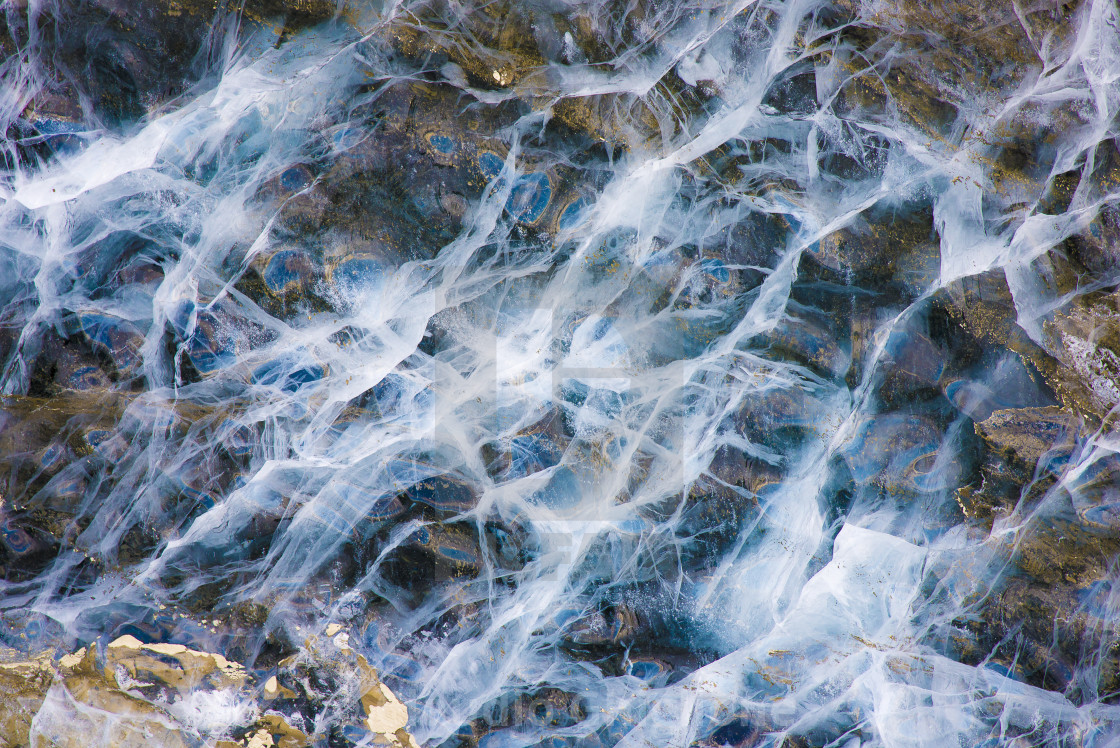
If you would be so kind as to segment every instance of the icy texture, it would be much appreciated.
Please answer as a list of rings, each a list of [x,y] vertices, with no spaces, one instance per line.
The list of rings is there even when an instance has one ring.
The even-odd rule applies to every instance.
[[[3,644],[28,652],[133,636],[223,653],[263,672],[326,623],[336,623],[409,707],[410,730],[424,746],[1119,746],[1116,437],[1108,414],[1120,401],[1120,359],[1112,350],[1118,258],[1120,35],[1115,4],[855,2],[608,2],[268,4],[217,12],[150,1],[129,17],[116,5],[7,1],[0,111],[7,134],[0,194],[0,488]]]

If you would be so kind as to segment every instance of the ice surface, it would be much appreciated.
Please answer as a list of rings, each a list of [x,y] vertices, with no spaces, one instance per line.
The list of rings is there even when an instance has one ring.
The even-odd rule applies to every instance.
[[[109,113],[107,90],[79,91],[61,29],[79,5],[8,1],[0,111],[7,133],[0,187],[1,642],[21,650],[71,646],[130,632],[231,653],[262,668],[333,620],[409,706],[410,729],[425,746],[1118,746],[1115,438],[1108,411],[1120,403],[1107,314],[1115,285],[1120,43],[1115,4],[1094,0],[1062,6],[851,2],[529,2],[498,7],[456,2],[347,3],[313,21],[279,11],[214,16],[199,28],[198,55],[164,61],[175,92]],[[196,697],[180,702],[176,718],[202,736],[242,720],[244,706]],[[43,741],[88,707],[53,689],[34,729]],[[1030,408],[1038,454],[997,414]],[[70,118],[43,114],[61,89],[80,102]],[[267,609],[259,622],[236,618],[248,604]]]

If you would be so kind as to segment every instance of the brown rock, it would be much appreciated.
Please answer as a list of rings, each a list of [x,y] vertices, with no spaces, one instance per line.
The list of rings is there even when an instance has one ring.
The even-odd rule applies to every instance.
[[[0,664],[0,693],[5,695],[0,701],[0,743],[7,745],[26,745],[32,719],[39,710],[53,679],[53,673],[49,656],[41,656],[32,660],[19,660]]]
[[[1057,407],[1048,407],[1008,409],[995,411],[989,418],[975,426],[976,433],[983,438],[991,448],[1006,458],[1015,460],[1032,471],[1043,454],[1053,449],[1068,452],[1072,446],[1080,424],[1077,418]]]
[[[1120,404],[1120,294],[1095,293],[1080,297],[1055,315],[1043,328],[1049,338],[1048,345],[1062,366],[1049,373],[1047,378],[1067,406],[1094,420],[1101,420],[1115,407]]]

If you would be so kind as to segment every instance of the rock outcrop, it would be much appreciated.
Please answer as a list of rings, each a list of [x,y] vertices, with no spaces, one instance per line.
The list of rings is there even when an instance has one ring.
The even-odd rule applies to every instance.
[[[408,711],[361,655],[352,651],[337,628],[328,636],[310,638],[303,650],[282,662],[271,674],[251,671],[221,655],[169,643],[144,643],[129,634],[115,639],[102,650],[96,642],[56,659],[49,651],[27,658],[12,650],[0,654],[0,744],[7,746],[53,745],[67,748],[92,745],[133,746],[210,746],[214,748],[304,748],[320,739],[314,711],[329,702],[334,711],[329,729],[337,732],[349,723],[349,734],[355,741],[371,734],[375,745],[419,748],[407,730]],[[309,693],[310,682],[330,692]]]

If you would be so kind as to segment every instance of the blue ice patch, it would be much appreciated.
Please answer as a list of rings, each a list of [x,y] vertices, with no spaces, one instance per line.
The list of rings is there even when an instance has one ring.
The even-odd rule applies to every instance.
[[[550,201],[552,192],[549,177],[545,173],[537,172],[522,176],[517,181],[512,189],[508,205],[509,212],[519,221],[531,224],[539,220],[545,211]]]
[[[451,137],[441,134],[432,134],[427,137],[427,141],[432,148],[437,152],[444,155],[452,155],[457,152],[458,148],[456,142]]]
[[[578,225],[585,219],[585,211],[588,206],[587,202],[582,198],[578,198],[566,206],[559,216],[558,225],[559,229],[568,229]]]
[[[478,155],[478,166],[483,175],[489,179],[492,179],[498,176],[504,168],[504,160],[494,153],[485,151]]]

